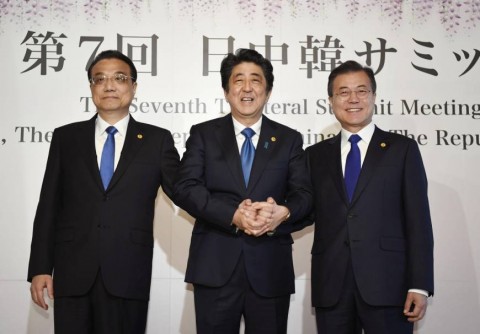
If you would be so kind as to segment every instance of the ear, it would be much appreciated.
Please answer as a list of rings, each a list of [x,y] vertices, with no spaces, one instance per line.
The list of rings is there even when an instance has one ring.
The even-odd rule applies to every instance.
[[[133,85],[133,90],[134,96],[136,94],[137,84],[137,82],[134,82]]]

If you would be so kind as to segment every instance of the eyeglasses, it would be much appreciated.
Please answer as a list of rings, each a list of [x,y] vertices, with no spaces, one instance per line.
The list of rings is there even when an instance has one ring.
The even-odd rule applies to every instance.
[[[350,98],[352,93],[355,93],[357,98],[361,99],[367,97],[371,91],[366,89],[360,89],[355,91],[349,90],[342,90],[338,93],[335,94],[335,96],[342,100],[346,100]]]
[[[107,76],[103,74],[96,75],[92,77],[90,81],[93,85],[98,86],[102,86],[106,84],[107,80],[113,79],[114,84],[122,85],[126,84],[130,78],[131,79],[134,80],[134,78],[121,73],[117,73],[112,76]]]

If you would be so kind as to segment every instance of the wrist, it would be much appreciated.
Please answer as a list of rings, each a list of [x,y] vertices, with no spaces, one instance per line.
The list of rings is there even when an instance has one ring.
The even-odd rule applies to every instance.
[[[290,215],[290,211],[287,207],[286,209],[287,211],[286,213],[283,217],[281,222],[283,223],[283,222],[287,221],[290,217],[291,213]]]

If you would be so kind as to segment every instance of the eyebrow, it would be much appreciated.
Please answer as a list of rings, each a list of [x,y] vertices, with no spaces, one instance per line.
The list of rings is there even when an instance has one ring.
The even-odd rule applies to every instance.
[[[363,85],[359,85],[354,88],[370,88],[366,85],[362,84]],[[339,90],[344,89],[350,89],[350,87],[346,86],[342,86],[338,88]]]
[[[233,78],[236,78],[240,76],[245,76],[245,74],[243,73],[238,73],[234,75],[233,74]]]
[[[255,73],[244,74],[246,73],[239,73],[233,76],[232,78],[235,79],[239,77],[246,77],[248,75],[257,79],[263,80],[263,78],[261,74],[257,73],[253,72]]]
[[[128,74],[123,71],[117,71],[113,73],[113,75],[118,74],[123,74],[128,76]],[[95,72],[97,73],[92,73],[92,75],[105,75],[105,72]]]
[[[234,77],[243,76],[249,75],[254,76],[262,77],[262,75],[256,72],[250,73],[246,73],[240,72],[236,74],[235,73]]]

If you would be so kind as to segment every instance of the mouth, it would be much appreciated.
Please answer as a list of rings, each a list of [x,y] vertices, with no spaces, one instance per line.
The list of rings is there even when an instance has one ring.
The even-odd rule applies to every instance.
[[[350,113],[360,112],[362,109],[363,108],[347,108],[346,111]]]
[[[253,102],[254,99],[251,97],[243,97],[242,99],[241,97],[241,102]]]

